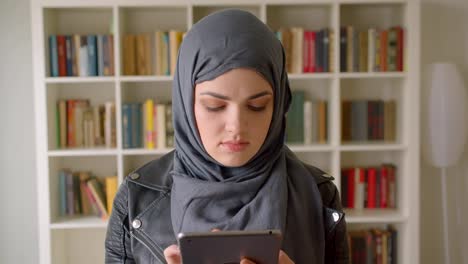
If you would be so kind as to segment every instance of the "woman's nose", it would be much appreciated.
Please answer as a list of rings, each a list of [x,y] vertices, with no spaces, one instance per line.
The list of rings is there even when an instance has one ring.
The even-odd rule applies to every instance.
[[[245,123],[245,119],[244,115],[240,109],[236,107],[236,108],[231,111],[228,112],[226,123],[226,131],[227,131],[233,134],[238,134],[244,129]]]

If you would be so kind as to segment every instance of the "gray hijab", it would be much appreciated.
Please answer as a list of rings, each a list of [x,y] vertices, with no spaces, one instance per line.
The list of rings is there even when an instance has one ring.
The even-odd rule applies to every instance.
[[[269,28],[257,18],[248,12],[234,9],[229,9],[211,14],[196,23],[186,35],[180,47],[173,85],[173,119],[175,134],[175,148],[174,167],[172,172],[173,182],[171,193],[171,209],[172,225],[176,236],[179,232],[208,231],[216,227],[222,230],[245,230],[280,229],[283,233],[283,249],[298,263],[306,262],[312,256],[317,263],[322,263],[324,242],[321,201],[316,185],[305,188],[296,184],[301,184],[301,177],[311,177],[303,165],[284,144],[285,116],[291,101],[291,93],[286,72],[284,52],[280,42]],[[254,70],[265,78],[273,88],[274,98],[274,109],[267,137],[257,154],[242,167],[226,167],[215,160],[205,151],[198,132],[193,109],[195,84],[214,79],[230,70],[241,67]]]

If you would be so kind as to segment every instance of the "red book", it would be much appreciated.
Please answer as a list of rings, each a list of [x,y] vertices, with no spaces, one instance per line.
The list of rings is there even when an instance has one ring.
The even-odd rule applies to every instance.
[[[391,208],[396,208],[396,182],[395,171],[396,169],[394,165],[390,165],[386,168],[388,168],[388,207]]]
[[[59,72],[59,76],[67,76],[66,65],[66,39],[64,35],[57,35],[57,42],[58,60]]]
[[[310,72],[316,72],[316,63],[315,65],[316,59],[316,32],[314,31],[310,31],[310,39],[311,39],[309,48],[310,50]]]
[[[385,165],[380,168],[381,170],[381,175],[380,194],[380,208],[387,208],[388,206],[388,169]]]
[[[403,71],[404,65],[404,31],[402,27],[395,27],[395,29],[397,33],[397,59],[396,61],[397,71]]]
[[[306,73],[310,72],[310,40],[311,42],[309,31],[304,30],[303,45],[303,72]]]
[[[374,168],[368,168],[367,171],[367,176],[368,174],[367,181],[368,179],[367,185],[368,183],[367,200],[367,208],[376,208],[376,169]]]

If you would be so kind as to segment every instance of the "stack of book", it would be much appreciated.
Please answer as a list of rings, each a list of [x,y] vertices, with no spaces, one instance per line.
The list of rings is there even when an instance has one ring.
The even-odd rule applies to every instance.
[[[397,264],[397,232],[395,228],[390,226],[386,229],[376,229],[353,231],[348,232],[350,259],[350,263],[357,264]]]
[[[112,210],[112,204],[118,187],[117,176],[103,177],[95,177],[89,172],[84,171],[74,172],[68,169],[63,169],[59,171],[60,216],[66,216],[89,215],[95,215],[101,217],[104,221],[108,218]]]
[[[316,31],[293,26],[292,28],[280,28],[276,33],[277,37],[281,41],[285,51],[286,57],[286,65],[288,73],[298,73],[333,72],[334,66],[334,49],[332,48],[334,36],[333,30],[326,28]]]
[[[135,35],[131,34],[124,35],[123,40],[123,75],[174,75],[177,58],[178,50],[182,41],[185,32],[174,30],[169,31],[157,31],[153,34],[147,33]]]
[[[365,141],[372,140],[395,141],[396,137],[396,101],[370,100],[356,100],[354,101],[342,101],[342,141]]]
[[[81,35],[76,34],[72,35],[49,35],[50,77],[77,76],[110,76],[114,75],[114,44],[113,35]]]
[[[174,131],[172,121],[172,107],[171,103],[159,103],[152,99],[148,99],[141,103],[126,103],[122,105],[122,117],[123,147],[126,148],[145,148],[150,149],[161,148],[159,149],[169,148],[174,146]]]
[[[286,142],[292,144],[310,144],[314,142],[321,143],[325,143],[327,140],[327,101],[316,101],[306,100],[305,97],[304,91],[294,90],[292,93],[292,102],[286,118]]]
[[[343,207],[355,209],[372,208],[396,208],[396,166],[392,164],[384,164],[379,167],[356,167],[342,168],[341,173],[341,198]]]
[[[104,146],[108,148],[116,147],[116,125],[115,106],[114,102],[107,102],[103,105],[91,106],[88,99],[70,99],[66,100],[60,100],[57,102],[56,119],[56,143],[58,148],[91,148],[100,146]]]
[[[340,72],[383,72],[398,71],[400,72],[404,70],[404,28],[397,26],[384,30],[373,28],[363,31],[358,31],[352,26],[348,26],[340,28]]]

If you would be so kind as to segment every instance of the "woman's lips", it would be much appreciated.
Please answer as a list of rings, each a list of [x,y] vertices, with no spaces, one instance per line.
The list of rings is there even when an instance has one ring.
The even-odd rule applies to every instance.
[[[228,142],[223,142],[222,145],[224,147],[231,152],[239,152],[244,150],[249,144],[249,142],[241,141],[236,142],[232,141],[226,141]]]

